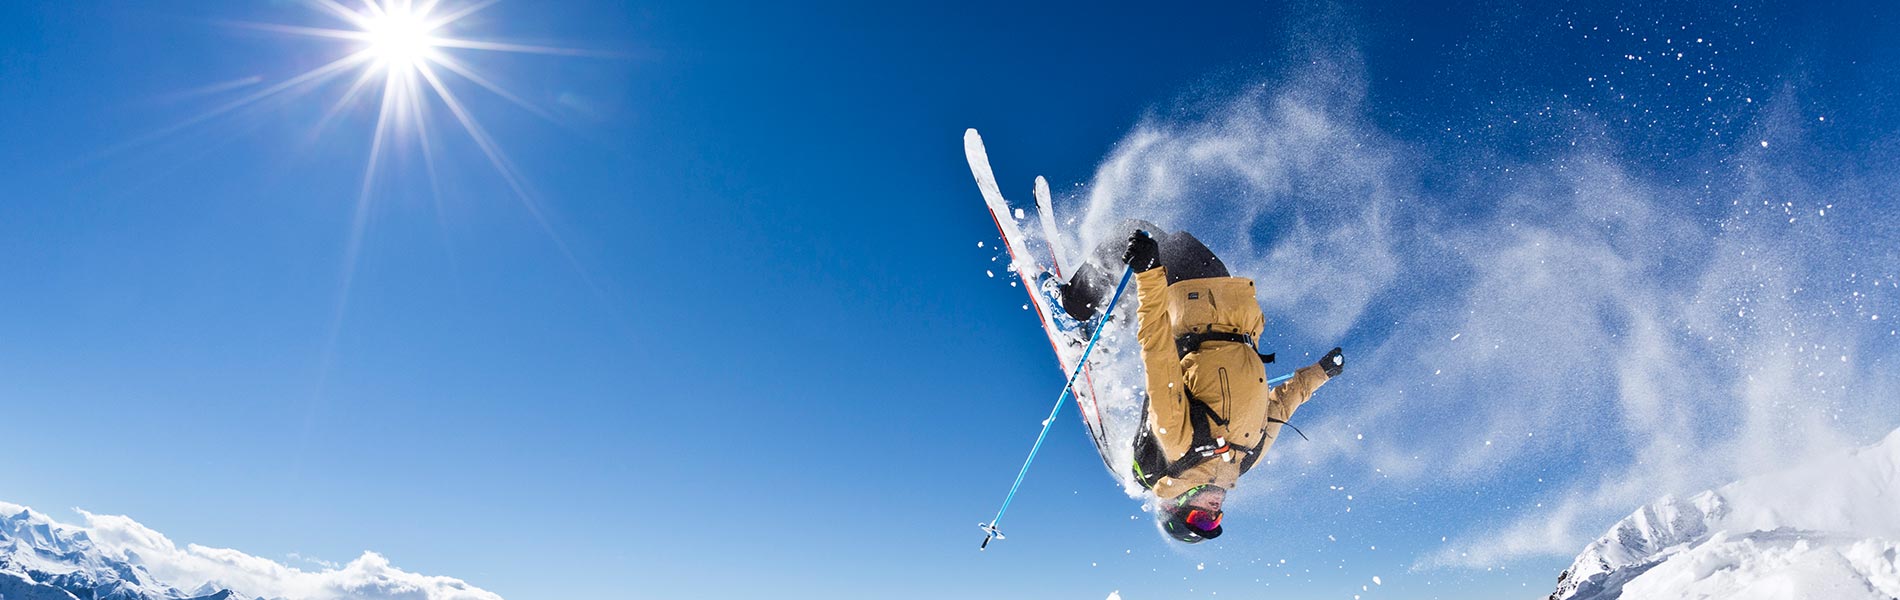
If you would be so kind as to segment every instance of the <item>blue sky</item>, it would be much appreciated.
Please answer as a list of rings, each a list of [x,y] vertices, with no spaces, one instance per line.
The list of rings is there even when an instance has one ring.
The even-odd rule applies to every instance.
[[[1724,482],[1807,446],[1869,442],[1894,426],[1894,275],[1896,21],[1881,3],[1581,9],[1230,4],[1160,10],[1140,5],[627,3],[587,0],[550,5],[503,1],[455,25],[466,37],[586,49],[586,56],[457,51],[543,115],[465,82],[455,88],[527,185],[524,200],[439,105],[432,116],[438,191],[414,142],[394,142],[368,195],[361,194],[377,107],[363,100],[324,121],[349,79],[177,128],[177,124],[348,53],[348,44],[246,28],[236,22],[339,26],[297,2],[13,2],[0,16],[0,403],[11,459],[0,465],[0,501],[128,515],[183,542],[342,561],[371,548],[405,569],[459,577],[508,597],[1051,597],[1254,595],[1417,598],[1542,596],[1579,545],[1648,497]],[[1006,193],[1022,197],[1038,173],[1056,184],[1059,210],[1109,218],[1146,215],[1198,231],[1248,274],[1285,284],[1264,302],[1283,357],[1344,345],[1356,363],[1306,414],[1313,444],[1286,443],[1218,547],[1171,548],[1105,476],[1072,415],[1063,416],[1012,510],[1009,541],[981,555],[973,549],[1061,379],[1016,290],[990,277],[993,232],[960,153],[964,127],[982,129]],[[1209,148],[1257,149],[1224,166],[1205,162]],[[1118,175],[1116,158],[1157,168]]]

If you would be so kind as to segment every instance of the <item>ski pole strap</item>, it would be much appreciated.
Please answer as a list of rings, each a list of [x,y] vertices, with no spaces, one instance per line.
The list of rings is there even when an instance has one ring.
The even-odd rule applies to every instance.
[[[1268,417],[1268,421],[1271,423],[1278,423],[1294,429],[1294,430],[1303,440],[1310,441],[1310,438],[1307,438],[1297,427],[1286,421],[1275,418]]]
[[[1236,449],[1245,454],[1241,459],[1239,468],[1243,474],[1250,470],[1255,463],[1262,457],[1261,449],[1274,438],[1264,436],[1260,443],[1252,447]],[[1304,440],[1311,441],[1297,427],[1286,421],[1271,417],[1266,418],[1271,423],[1278,423],[1291,428]]]

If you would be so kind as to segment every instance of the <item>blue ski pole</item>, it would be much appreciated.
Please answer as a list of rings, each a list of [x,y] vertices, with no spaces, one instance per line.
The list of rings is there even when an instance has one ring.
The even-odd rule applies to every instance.
[[[1103,330],[1107,328],[1109,320],[1133,273],[1132,266],[1126,268],[1107,307],[1080,360],[1064,387],[1041,430],[996,516],[987,524],[978,524],[986,535],[979,549],[984,550],[992,539],[1004,539],[997,527],[1018,489],[1061,409],[1070,396],[1075,382],[1084,368]]]

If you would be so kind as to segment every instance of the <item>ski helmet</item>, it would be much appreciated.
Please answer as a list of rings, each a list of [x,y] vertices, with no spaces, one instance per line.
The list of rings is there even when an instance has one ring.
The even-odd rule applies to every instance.
[[[1220,523],[1222,515],[1221,511],[1186,505],[1188,501],[1202,490],[1202,487],[1197,487],[1183,494],[1169,506],[1164,508],[1159,515],[1159,524],[1162,530],[1171,537],[1182,542],[1191,544],[1219,537],[1223,531]]]

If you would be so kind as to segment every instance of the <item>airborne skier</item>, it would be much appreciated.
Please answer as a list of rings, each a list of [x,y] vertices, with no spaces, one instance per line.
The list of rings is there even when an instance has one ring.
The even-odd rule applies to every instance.
[[[1268,452],[1287,421],[1315,390],[1344,368],[1341,348],[1334,348],[1315,364],[1300,368],[1283,385],[1271,386],[1263,368],[1273,355],[1260,355],[1254,342],[1265,326],[1252,279],[1231,276],[1222,261],[1186,231],[1169,234],[1144,223],[1131,222],[1132,233],[1121,258],[1135,274],[1139,304],[1137,330],[1146,377],[1146,420],[1135,439],[1133,475],[1156,495],[1158,524],[1170,537],[1190,544],[1221,536],[1222,505],[1227,491]],[[1077,321],[1088,324],[1106,286],[1106,272],[1091,264],[1078,271],[1068,284],[1045,280],[1045,287]],[[1096,251],[1097,258],[1111,257],[1120,240],[1112,239]]]
[[[1148,223],[1133,220],[1123,225],[1124,236],[1111,236],[1063,280],[1060,246],[1047,184],[1039,177],[1034,190],[1047,264],[1030,250],[1034,235],[1019,225],[1026,211],[1011,207],[1000,191],[980,134],[973,128],[964,134],[965,156],[1010,258],[1010,269],[1021,279],[1057,357],[1067,381],[994,518],[978,526],[986,533],[981,549],[1002,536],[999,526],[1064,403],[1073,399],[1096,446],[1111,471],[1131,476],[1155,494],[1159,527],[1176,539],[1192,544],[1219,536],[1224,494],[1267,453],[1289,418],[1322,384],[1340,373],[1344,363],[1340,348],[1331,349],[1318,363],[1269,380],[1263,367],[1273,356],[1258,354],[1255,341],[1265,327],[1252,280],[1234,277],[1208,248],[1188,232],[1167,233]],[[1102,396],[1094,383],[1090,358],[1131,278],[1137,281],[1137,329],[1146,384],[1138,395],[1145,407],[1133,436],[1113,436],[1114,422],[1103,419]],[[1112,463],[1111,442],[1132,439],[1134,461],[1125,468]],[[1105,267],[1118,259],[1127,264],[1118,281]]]

